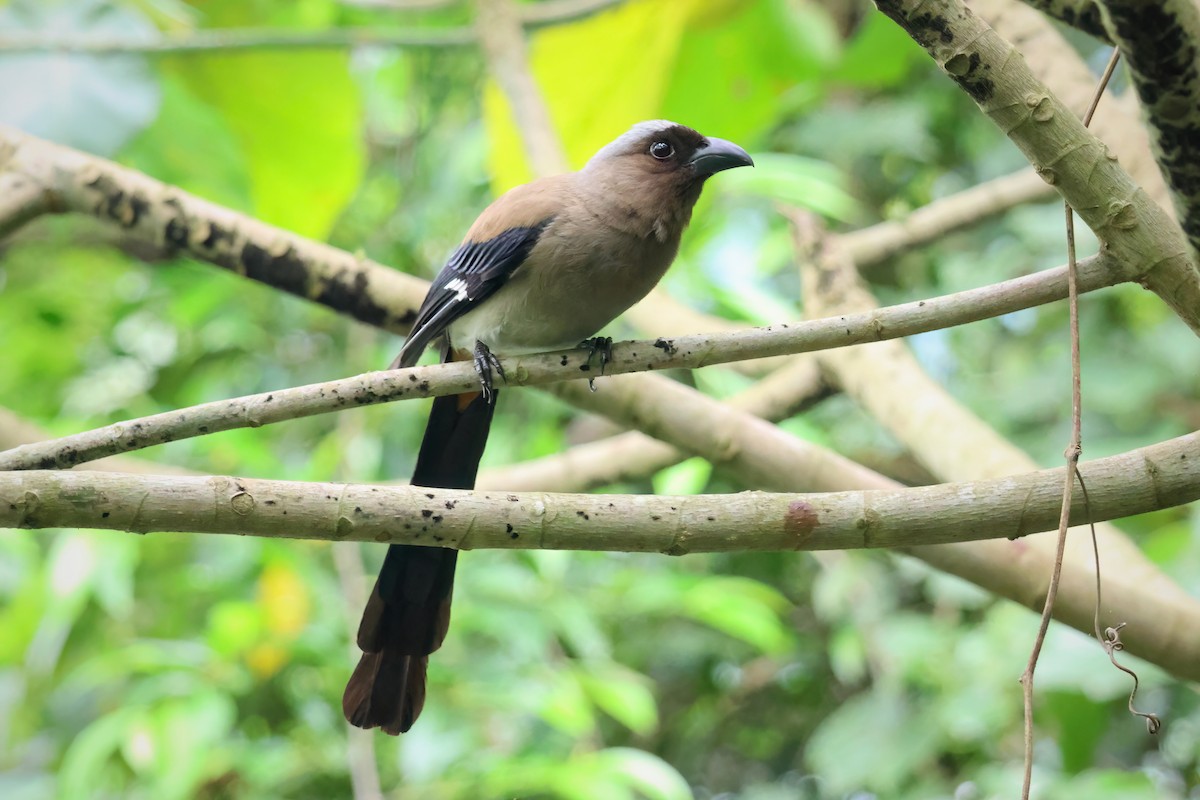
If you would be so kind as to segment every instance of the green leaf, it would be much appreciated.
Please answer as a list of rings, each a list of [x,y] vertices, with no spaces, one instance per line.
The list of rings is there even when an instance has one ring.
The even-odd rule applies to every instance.
[[[207,777],[220,774],[225,769],[219,756],[221,744],[228,740],[236,716],[232,700],[224,694],[201,689],[198,693],[182,698],[175,698],[156,708],[153,716],[156,759],[154,773],[155,797],[170,800],[194,797],[201,782]]]
[[[1047,800],[1075,800],[1080,797],[1089,800],[1159,800],[1165,796],[1149,775],[1142,772],[1130,772],[1114,770],[1097,770],[1086,773],[1071,781],[1054,787],[1052,791],[1046,793]]]
[[[825,162],[796,155],[777,153],[755,153],[755,168],[730,171],[721,184],[720,193],[732,196],[756,196],[780,201],[809,210],[838,221],[853,221],[862,217],[862,210],[857,200],[842,188],[843,178],[838,170]]]
[[[127,738],[129,732],[144,716],[144,709],[132,707],[124,707],[94,721],[75,735],[65,753],[58,772],[60,797],[90,797],[102,795],[101,788],[112,784],[108,777],[110,760]]]
[[[898,85],[908,76],[914,64],[925,61],[924,55],[921,50],[900,27],[882,14],[869,14],[845,50],[840,65],[832,74],[834,79],[869,88],[882,88]]]
[[[571,671],[562,671],[554,674],[549,693],[540,710],[541,717],[548,724],[572,737],[580,737],[594,730],[596,722],[591,704],[578,675]]]
[[[600,709],[637,734],[648,735],[656,728],[658,719],[657,705],[648,678],[614,663],[587,666],[580,676],[580,682],[588,696]]]
[[[129,143],[120,153],[122,162],[158,179],[215,202],[247,212],[252,206],[249,167],[240,141],[218,109],[202,100],[177,76],[167,74],[162,81],[162,110],[157,119]],[[203,153],[203,165],[198,163],[198,153]]]
[[[787,600],[775,590],[765,584],[748,579],[724,576],[713,576],[701,579],[682,598],[681,610],[695,619],[753,646],[766,654],[783,652],[789,645],[792,637],[779,615],[789,606]]]
[[[364,150],[361,132],[362,114],[358,88],[350,76],[348,51],[289,50],[193,54],[164,61],[167,68],[184,80],[193,92],[218,110],[239,142],[248,167],[255,214],[266,221],[311,237],[323,238],[359,184],[364,168]],[[206,18],[212,25],[235,25],[252,19],[242,4],[225,1],[206,4]],[[306,3],[282,7],[276,15],[280,24],[312,24],[304,18]]]
[[[617,773],[627,782],[629,786],[652,800],[691,800],[693,795],[687,782],[679,772],[666,762],[651,753],[631,748],[610,748],[597,755],[597,759],[610,771]]]
[[[247,601],[226,600],[213,607],[209,614],[208,627],[208,644],[217,652],[226,656],[232,656],[252,646],[263,638],[265,625],[261,608],[255,604]]]
[[[1062,758],[1063,769],[1070,773],[1078,773],[1085,770],[1093,764],[1096,751],[1108,728],[1109,711],[1104,704],[1090,700],[1080,693],[1068,692],[1044,692],[1039,699],[1039,718],[1048,715],[1057,722],[1057,734],[1054,738]]]
[[[821,724],[808,743],[806,759],[812,770],[826,782],[832,796],[865,789],[891,797],[924,764],[937,757],[939,738],[938,727],[896,693],[877,688],[845,701]]]
[[[761,140],[764,131],[777,119],[784,96],[797,94],[797,86],[813,81],[836,57],[839,41],[828,15],[815,4],[797,4],[774,0],[758,0],[741,4],[733,14],[697,15],[684,37],[663,103],[663,116],[751,148]]]

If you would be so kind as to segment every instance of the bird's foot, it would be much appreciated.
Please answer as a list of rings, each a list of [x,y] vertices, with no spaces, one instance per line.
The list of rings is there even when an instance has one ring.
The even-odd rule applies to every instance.
[[[613,341],[611,337],[603,337],[597,336],[583,341],[579,344],[579,348],[588,350],[587,364],[589,368],[593,359],[599,354],[600,368],[600,375],[604,375],[606,365],[612,360],[612,349]],[[590,391],[595,392],[594,377],[589,377],[588,382]]]
[[[480,381],[481,391],[485,401],[490,404],[494,402],[495,398],[493,375],[497,374],[507,383],[507,379],[504,370],[499,360],[482,341],[475,341],[473,364]]]

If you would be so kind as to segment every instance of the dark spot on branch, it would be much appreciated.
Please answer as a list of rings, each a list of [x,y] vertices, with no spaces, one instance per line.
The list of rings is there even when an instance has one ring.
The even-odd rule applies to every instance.
[[[815,509],[808,502],[797,500],[789,503],[784,520],[784,528],[787,535],[795,540],[795,549],[800,549],[809,539],[819,523],[819,518]]]
[[[240,262],[246,277],[302,297],[307,297],[312,268],[289,247],[282,255],[275,256],[266,250],[251,242],[246,242],[241,249]]]
[[[382,326],[387,319],[387,309],[373,300],[368,274],[364,271],[343,268],[328,278],[319,281],[318,288],[314,298],[318,302],[369,324]]]
[[[1098,3],[1090,3],[1077,8],[1069,5],[1064,5],[1059,9],[1060,19],[1068,25],[1090,34],[1104,41],[1109,41],[1109,36],[1104,27]]]
[[[204,240],[200,243],[200,247],[209,250],[215,249],[224,241],[232,242],[234,238],[233,233],[210,221],[208,224],[208,229]]]
[[[164,231],[164,239],[167,243],[175,248],[182,249],[186,249],[188,245],[190,233],[190,229],[186,220],[182,215],[171,217],[167,222]]]

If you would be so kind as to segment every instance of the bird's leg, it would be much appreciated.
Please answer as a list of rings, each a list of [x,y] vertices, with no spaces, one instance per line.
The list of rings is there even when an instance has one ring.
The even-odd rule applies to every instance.
[[[600,375],[604,375],[606,365],[612,360],[612,349],[613,341],[611,337],[603,337],[597,336],[581,342],[578,347],[589,351],[586,363],[589,368],[594,357],[599,353],[600,359]],[[595,392],[594,377],[590,377],[588,381],[590,390]]]
[[[481,340],[475,342],[473,363],[480,380],[481,389],[485,402],[492,404],[495,397],[493,378],[493,373],[499,374],[501,378],[507,382],[504,370],[499,360]]]

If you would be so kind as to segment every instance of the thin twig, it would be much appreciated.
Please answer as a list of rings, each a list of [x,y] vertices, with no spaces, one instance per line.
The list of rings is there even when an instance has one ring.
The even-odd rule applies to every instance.
[[[343,379],[212,402],[126,421],[51,441],[26,445],[0,453],[0,470],[67,468],[101,457],[235,428],[255,427],[301,417],[400,400],[459,393],[478,389],[478,379],[470,362],[451,362],[401,370],[379,371]],[[1063,298],[1064,269],[1059,268],[964,292],[860,313],[725,333],[616,344],[606,368],[607,376],[672,368],[694,369],[715,364],[887,340],[997,316]],[[584,349],[501,359],[509,385],[528,386],[592,377]],[[1081,288],[1092,289],[1118,282],[1109,256],[1101,253],[1081,263]]]
[[[839,244],[860,270],[878,265],[899,254],[944,237],[950,233],[1006,212],[1020,204],[1049,199],[1055,195],[1054,188],[1028,167],[1011,174],[1002,176],[930,202],[899,219],[885,221],[839,236]]]
[[[379,8],[391,11],[407,12],[416,11],[428,11],[457,5],[460,0],[341,0],[342,5],[370,8]],[[359,651],[355,651],[356,658]]]
[[[9,34],[0,36],[0,52],[11,53],[39,52],[85,54],[94,56],[139,55],[177,55],[215,51],[256,50],[333,50],[362,47],[439,48],[472,46],[477,41],[474,31],[470,27],[430,28],[415,29],[341,28],[319,31],[252,28],[208,29],[152,37],[120,35],[99,36],[95,34]]]
[[[1114,667],[1130,676],[1133,680],[1133,686],[1127,700],[1127,708],[1132,715],[1143,718],[1146,722],[1148,733],[1153,735],[1161,731],[1162,721],[1155,713],[1139,711],[1134,705],[1139,686],[1139,677],[1135,671],[1119,663],[1115,653],[1125,650],[1125,646],[1120,637],[1119,631],[1126,626],[1125,622],[1105,628],[1103,634],[1100,629],[1100,617],[1102,605],[1102,588],[1099,547],[1094,522],[1089,522],[1095,567],[1095,578],[1096,600],[1093,622],[1093,631],[1096,638],[1101,644]],[[1082,474],[1076,471],[1085,500],[1085,507],[1091,507],[1087,486]]]
[[[119,55],[134,54],[155,55],[255,49],[341,49],[363,47],[438,48],[473,46],[479,39],[475,28],[464,27],[395,29],[361,27],[311,31],[261,28],[200,29],[184,33],[150,37],[142,36],[115,35],[103,37],[92,34],[9,34],[0,36],[0,52],[38,52],[83,53],[91,55]],[[555,4],[547,3],[521,7],[520,24],[529,30],[569,23],[618,5],[622,0],[564,0]]]
[[[1081,435],[1081,373],[1076,248],[1073,210],[1069,203],[1064,203],[1067,248],[1069,327],[1072,379],[1072,429],[1071,438],[1064,454],[1067,464],[1065,475],[1057,543],[1054,563],[1038,630],[1021,682],[1023,689],[1024,721],[1024,767],[1022,800],[1028,800],[1031,788],[1033,759],[1033,691],[1034,675],[1050,622],[1060,583],[1072,503],[1072,492],[1082,450]],[[1115,49],[1083,119],[1083,126],[1087,127],[1115,69],[1119,54]]]

